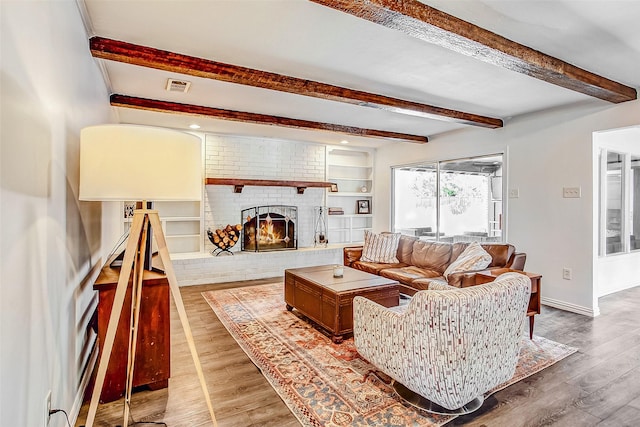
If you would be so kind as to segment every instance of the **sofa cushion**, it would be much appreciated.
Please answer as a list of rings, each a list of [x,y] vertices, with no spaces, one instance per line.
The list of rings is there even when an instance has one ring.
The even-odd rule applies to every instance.
[[[480,246],[491,255],[492,261],[488,267],[504,267],[508,265],[508,263],[515,251],[515,247],[513,245],[506,243],[481,243]],[[451,259],[455,260],[467,247],[471,243],[465,242],[455,242],[452,247],[452,252]]]
[[[452,274],[467,271],[472,271],[481,270],[489,266],[492,260],[492,258],[490,254],[482,248],[478,242],[472,242],[446,269],[443,274],[445,278]]]
[[[415,242],[419,239],[413,236],[401,235],[400,240],[399,238],[398,248],[396,256],[399,262],[407,265],[411,264],[411,254],[412,256],[414,242]]]
[[[385,263],[376,263],[360,261],[355,261],[351,266],[352,268],[367,272],[373,274],[379,275],[380,271],[384,269],[391,268],[399,268],[406,267],[408,264],[400,263],[391,263],[393,264]]]
[[[361,261],[379,263],[397,263],[399,262],[396,256],[400,237],[400,233],[395,233],[375,234],[368,230],[365,230],[364,235],[364,243]]]
[[[443,276],[440,271],[416,267],[412,265],[399,268],[386,268],[380,271],[378,275],[406,284],[410,284],[417,279],[437,277]]]
[[[424,269],[437,271],[441,276],[448,265],[451,255],[452,245],[448,243],[444,243],[429,241],[416,241],[413,245],[413,250],[410,264]]]

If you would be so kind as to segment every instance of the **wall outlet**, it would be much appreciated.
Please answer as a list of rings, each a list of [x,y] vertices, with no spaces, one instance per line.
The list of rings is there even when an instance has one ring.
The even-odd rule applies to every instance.
[[[519,198],[519,189],[517,188],[513,188],[515,189],[509,189],[508,196],[509,194],[509,198]]]
[[[581,196],[581,187],[563,187],[563,198],[580,198]]]
[[[51,398],[52,394],[51,390],[49,390],[46,395],[43,407],[43,425],[44,427],[48,427],[50,418],[51,404]]]
[[[572,278],[572,269],[570,268],[566,268],[565,266],[562,271],[562,275],[563,279],[567,280],[571,280]]]

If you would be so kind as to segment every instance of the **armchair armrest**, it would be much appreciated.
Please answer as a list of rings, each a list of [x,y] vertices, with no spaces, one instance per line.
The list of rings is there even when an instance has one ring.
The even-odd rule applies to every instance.
[[[367,298],[360,296],[356,296],[353,300],[354,324],[357,319],[364,322],[363,324],[367,326],[372,325],[369,322],[376,318],[384,317],[384,320],[397,321],[402,315],[402,313],[391,309],[394,307],[388,308],[383,306]]]
[[[362,256],[363,246],[357,246],[353,247],[343,247],[343,264],[350,267],[355,262],[359,260]]]
[[[405,314],[385,307],[364,297],[356,296],[353,300],[353,335],[356,348],[361,355],[370,362],[379,367],[388,366],[392,360],[398,357],[398,350],[406,338],[399,331],[403,330]],[[393,376],[392,371],[387,373]]]

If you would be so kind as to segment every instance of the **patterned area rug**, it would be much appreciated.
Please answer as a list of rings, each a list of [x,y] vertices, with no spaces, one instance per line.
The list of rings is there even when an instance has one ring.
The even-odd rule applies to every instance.
[[[424,412],[402,403],[390,386],[391,379],[358,355],[351,337],[338,345],[332,343],[328,336],[316,329],[295,311],[286,311],[283,295],[283,283],[265,285],[205,292],[203,296],[240,346],[257,366],[303,426],[440,426],[452,420],[455,416],[441,416]],[[535,373],[574,353],[576,349],[534,335],[533,341],[524,336],[520,359],[514,377],[487,394],[491,394]]]

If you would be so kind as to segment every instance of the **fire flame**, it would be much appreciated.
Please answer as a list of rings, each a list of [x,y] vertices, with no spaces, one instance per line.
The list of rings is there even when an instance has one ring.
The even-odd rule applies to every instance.
[[[263,222],[261,222],[259,237],[259,242],[262,243],[271,244],[280,242],[282,240],[282,236],[276,229],[270,216],[267,216]]]

